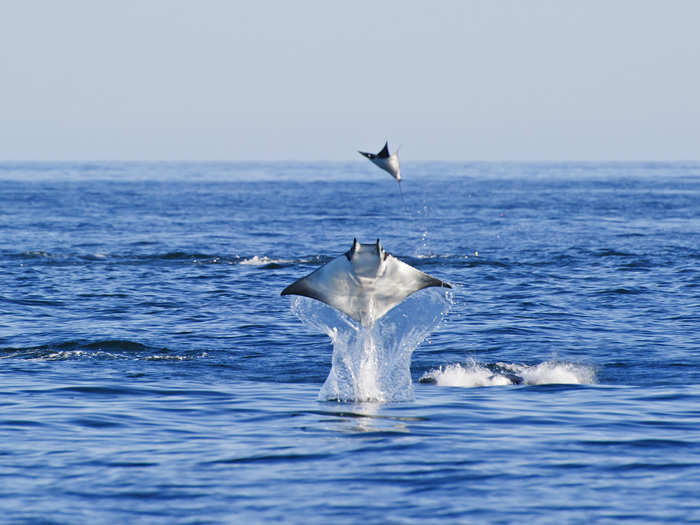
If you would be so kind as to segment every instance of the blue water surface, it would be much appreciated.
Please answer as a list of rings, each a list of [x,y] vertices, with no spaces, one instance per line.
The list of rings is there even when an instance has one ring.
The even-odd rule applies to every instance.
[[[0,163],[0,521],[10,523],[609,523],[700,522],[700,163],[404,163],[403,200],[392,178],[363,161],[344,163]],[[329,372],[333,348],[328,337],[300,321],[280,293],[285,286],[350,248],[354,236],[364,243],[380,239],[387,252],[455,286],[449,313],[412,356],[413,396],[408,402],[340,402],[319,400],[319,390]]]

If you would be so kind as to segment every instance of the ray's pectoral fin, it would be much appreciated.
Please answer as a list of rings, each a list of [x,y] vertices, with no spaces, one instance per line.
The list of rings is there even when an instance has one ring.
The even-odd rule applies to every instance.
[[[356,304],[357,291],[359,284],[352,274],[352,266],[348,256],[352,251],[334,259],[305,277],[301,278],[284,289],[280,295],[300,295],[321,301],[342,312],[357,321],[361,321]]]
[[[374,314],[377,320],[382,317],[412,294],[420,290],[431,287],[438,287],[453,288],[450,284],[429,275],[388,254],[386,258],[386,267],[383,278],[375,284]]]
[[[390,156],[390,154],[388,146],[388,140],[380,152],[378,152],[376,156],[379,158],[383,158],[388,159]]]
[[[296,295],[303,296],[319,300],[323,300],[310,284],[307,278],[302,278],[290,285],[285,288],[281,293],[282,296],[289,295]]]

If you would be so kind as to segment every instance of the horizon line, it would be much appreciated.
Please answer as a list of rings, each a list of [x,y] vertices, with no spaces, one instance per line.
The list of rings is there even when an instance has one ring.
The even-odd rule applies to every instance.
[[[293,163],[362,163],[362,159],[333,160],[313,159],[271,159],[267,160],[259,159],[59,159],[0,159],[0,164],[66,164],[89,163],[160,164],[170,163],[187,164],[270,164]],[[476,164],[607,164],[679,163],[700,163],[700,159],[596,159],[592,160],[570,159],[549,159],[527,160],[514,159],[506,160],[473,159],[469,160],[465,159],[440,160],[436,159],[417,159],[415,160],[404,160],[405,163],[453,163]]]

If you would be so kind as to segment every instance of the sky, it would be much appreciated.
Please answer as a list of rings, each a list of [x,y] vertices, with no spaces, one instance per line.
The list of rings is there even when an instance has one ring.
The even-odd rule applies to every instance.
[[[583,1],[553,0],[332,1],[122,0],[113,3],[88,0],[0,0],[0,161],[35,160],[356,160],[357,150],[378,151],[388,139],[392,150],[401,144],[401,160],[492,161],[700,160],[700,1],[591,0]]]

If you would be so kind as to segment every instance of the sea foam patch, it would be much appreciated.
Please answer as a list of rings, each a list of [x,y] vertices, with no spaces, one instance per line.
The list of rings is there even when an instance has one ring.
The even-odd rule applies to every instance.
[[[419,380],[423,383],[432,383],[438,386],[448,386],[469,388],[487,386],[501,386],[517,384],[537,385],[552,384],[592,384],[596,382],[595,370],[591,367],[586,365],[556,361],[546,361],[536,365],[527,365],[511,363],[498,363],[491,365],[481,364],[473,360],[463,364],[457,363],[444,366],[426,372]]]
[[[554,384],[591,384],[596,383],[596,378],[595,371],[593,367],[581,364],[555,361],[546,361],[535,366],[531,366],[515,364],[500,364],[504,368],[523,378],[524,382],[531,385]]]
[[[281,264],[291,262],[286,260],[280,259],[274,259],[267,256],[261,256],[255,255],[255,256],[248,258],[243,259],[238,263],[242,265],[259,266],[271,264]]]

